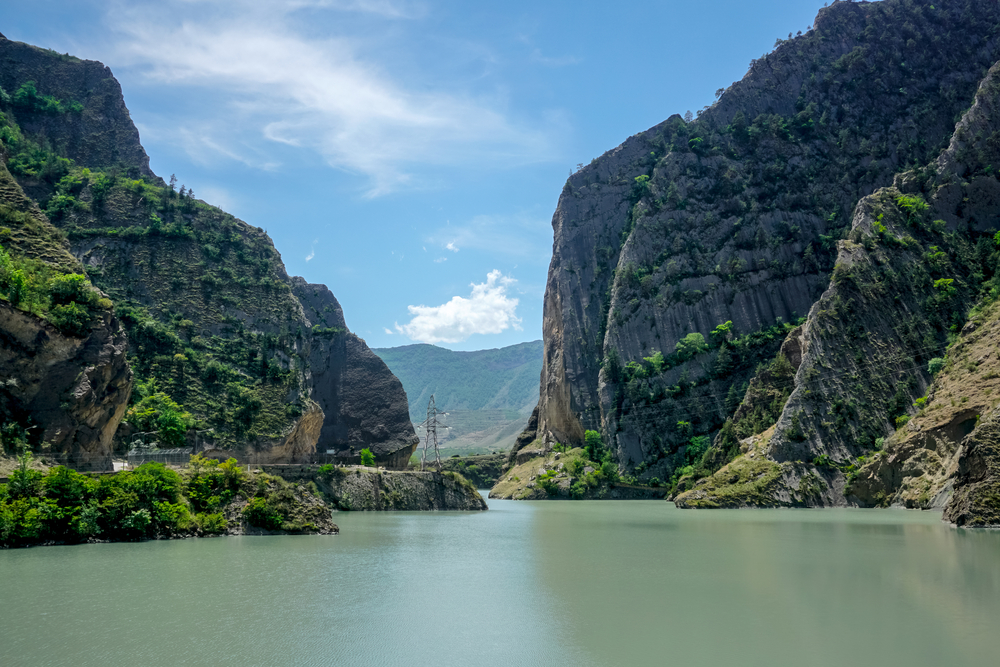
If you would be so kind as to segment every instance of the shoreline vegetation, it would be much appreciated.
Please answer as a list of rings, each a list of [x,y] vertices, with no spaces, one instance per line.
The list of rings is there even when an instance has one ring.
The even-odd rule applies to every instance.
[[[0,546],[8,547],[95,542],[135,541],[201,536],[256,534],[335,534],[339,532],[331,513],[318,492],[304,483],[292,484],[278,476],[242,468],[233,458],[223,462],[197,455],[179,472],[160,463],[146,463],[132,470],[95,476],[77,472],[61,465],[44,472],[31,468],[32,454],[24,452],[6,484],[0,484]]]
[[[288,466],[278,474],[250,466],[243,467],[234,459],[222,461],[194,454],[187,465],[176,470],[156,461],[115,473],[81,473],[61,465],[39,471],[30,452],[20,455],[7,483],[0,484],[0,548],[242,535],[337,535],[340,529],[333,521],[334,511],[411,510],[487,510],[474,485],[456,472],[402,472],[358,467],[316,466]]]

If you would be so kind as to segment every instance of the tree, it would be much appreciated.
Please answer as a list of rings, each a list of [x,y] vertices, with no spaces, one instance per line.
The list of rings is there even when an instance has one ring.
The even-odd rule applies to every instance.
[[[696,332],[688,334],[678,342],[675,347],[676,352],[681,360],[686,360],[707,349],[707,345],[704,336],[699,333]]]
[[[693,115],[692,113],[689,109],[684,115],[683,117],[685,122],[689,123],[693,121]]]
[[[364,448],[361,452],[360,457],[362,466],[371,467],[375,466],[375,457],[369,448]]]
[[[596,462],[600,462],[604,460],[606,452],[601,434],[598,431],[588,430],[585,433],[585,448],[589,460]]]
[[[171,196],[173,196],[176,190],[177,179],[175,174],[171,174],[169,185],[171,192]]]

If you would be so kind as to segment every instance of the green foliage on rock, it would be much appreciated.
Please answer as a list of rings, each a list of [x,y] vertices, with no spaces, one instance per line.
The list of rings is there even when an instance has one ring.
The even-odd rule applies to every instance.
[[[80,274],[64,274],[49,264],[36,260],[11,255],[4,247],[0,245],[0,299],[6,299],[13,307],[46,319],[62,332],[74,336],[85,336],[89,328],[90,323],[97,314],[110,308],[112,303],[92,287],[86,277]]]
[[[43,543],[74,543],[92,539],[124,541],[187,535],[212,535],[226,532],[242,521],[260,529],[311,533],[317,529],[310,517],[315,513],[302,505],[312,492],[266,474],[245,472],[233,458],[224,462],[193,455],[188,468],[179,472],[158,463],[148,463],[131,470],[110,475],[90,476],[59,465],[45,473],[31,468],[31,454],[25,454],[7,484],[0,486],[0,546],[26,546]]]

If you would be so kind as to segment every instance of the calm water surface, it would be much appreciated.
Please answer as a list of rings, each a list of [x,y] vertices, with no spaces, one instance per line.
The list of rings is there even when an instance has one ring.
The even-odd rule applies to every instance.
[[[1000,534],[956,530],[941,524],[939,514],[884,510],[682,511],[658,501],[523,502],[492,501],[487,513],[342,513],[335,515],[343,533],[335,537],[249,537],[43,548],[0,551],[0,665],[531,665],[672,665],[949,666],[998,664],[1000,653]]]

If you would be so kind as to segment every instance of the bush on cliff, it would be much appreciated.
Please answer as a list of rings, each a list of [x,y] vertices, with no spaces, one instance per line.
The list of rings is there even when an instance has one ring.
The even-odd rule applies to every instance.
[[[12,306],[48,320],[63,333],[75,336],[85,335],[95,314],[112,306],[111,302],[94,289],[82,274],[62,274],[50,265],[24,257],[13,256],[0,245],[0,297],[9,301]],[[6,219],[9,213],[4,206],[0,205],[0,219]]]

